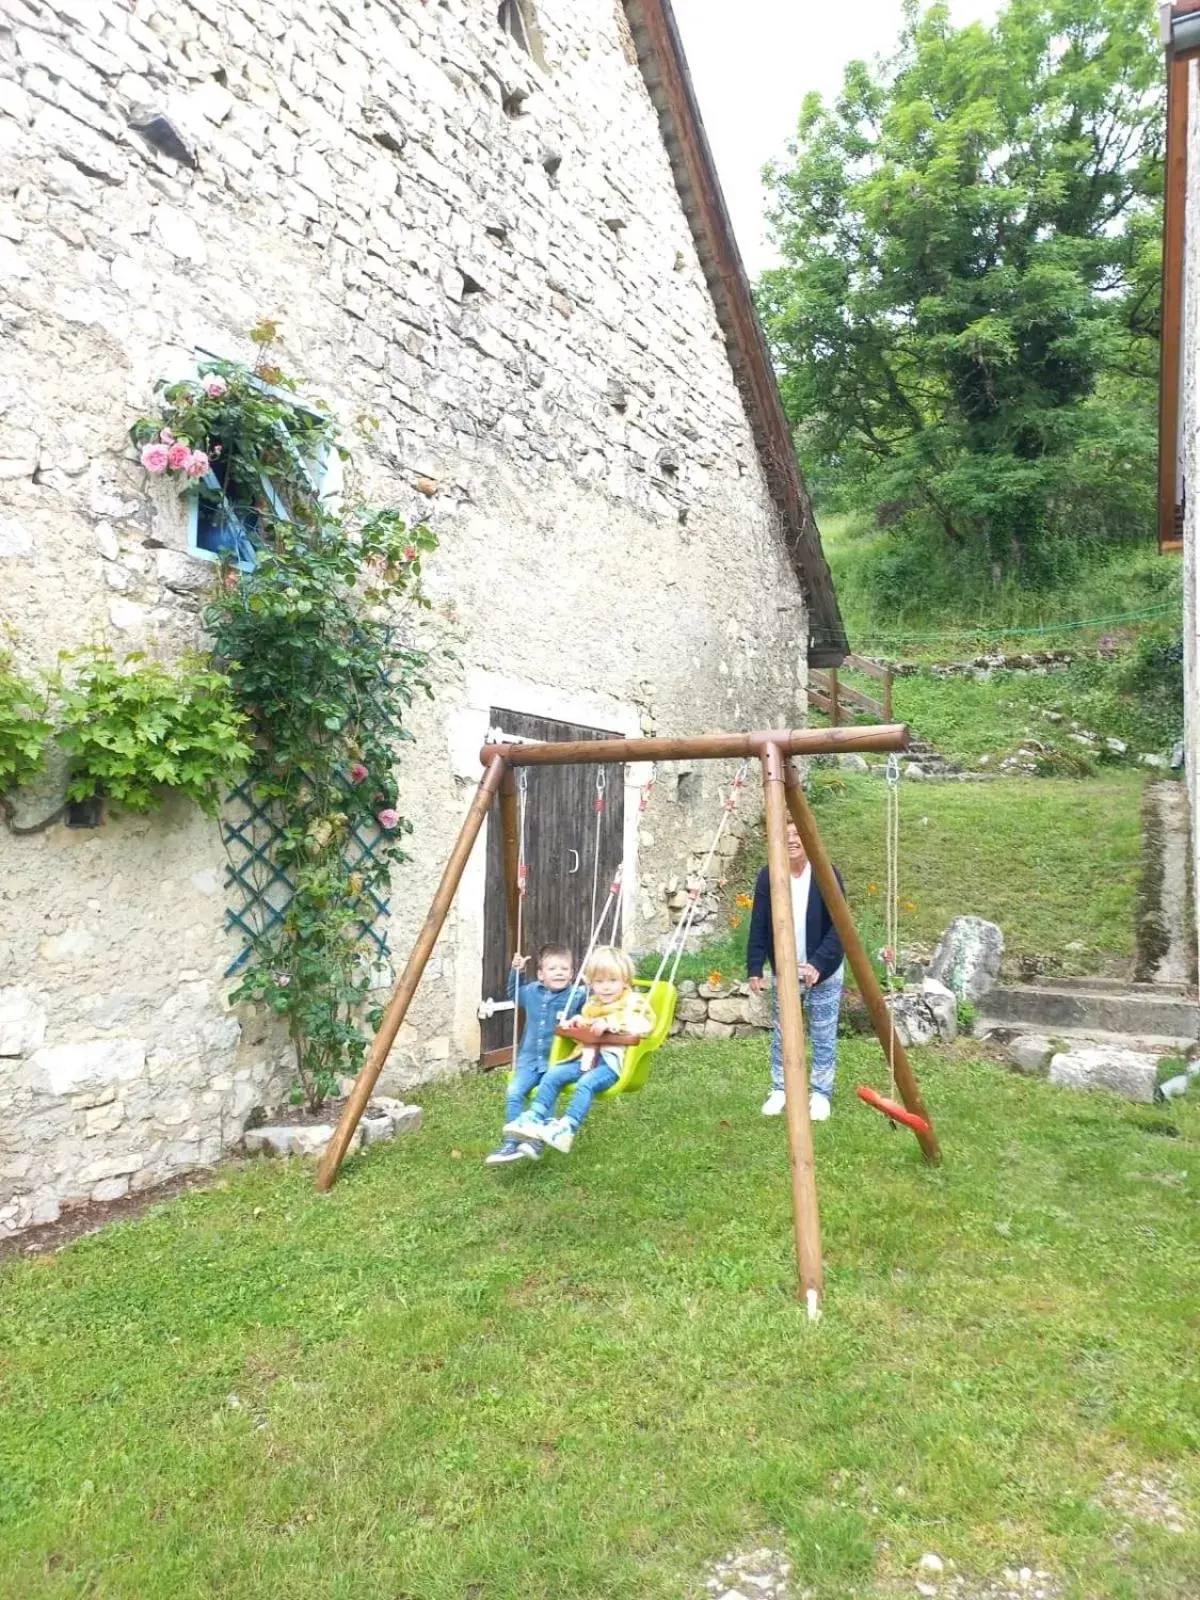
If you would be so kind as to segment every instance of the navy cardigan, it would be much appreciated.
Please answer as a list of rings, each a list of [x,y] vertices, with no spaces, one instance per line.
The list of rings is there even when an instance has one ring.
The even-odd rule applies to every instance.
[[[842,943],[815,880],[811,877],[806,920],[806,962],[818,970],[820,982],[829,977],[843,963],[844,953]],[[762,977],[765,963],[775,969],[774,939],[771,912],[768,867],[762,867],[756,880],[747,949],[747,972],[749,977]],[[834,872],[840,886],[844,888],[842,876],[835,865]]]

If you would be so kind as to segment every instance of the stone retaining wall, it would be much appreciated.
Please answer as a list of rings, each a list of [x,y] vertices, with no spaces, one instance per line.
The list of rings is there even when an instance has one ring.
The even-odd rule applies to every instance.
[[[754,995],[747,982],[714,985],[684,980],[678,984],[679,997],[671,1034],[686,1037],[728,1038],[748,1037],[771,1028],[773,1023],[771,994]]]

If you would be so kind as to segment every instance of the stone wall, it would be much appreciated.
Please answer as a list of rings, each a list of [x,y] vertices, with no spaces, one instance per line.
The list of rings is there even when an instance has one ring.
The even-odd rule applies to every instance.
[[[672,1035],[699,1038],[735,1038],[748,1037],[770,1029],[773,1025],[772,999],[770,991],[757,995],[752,993],[747,982],[723,980],[717,983],[698,983],[688,980],[680,982],[675,1019],[671,1029]]]
[[[495,0],[225,0],[0,0],[0,289],[5,341],[0,383],[0,606],[21,666],[32,669],[90,638],[171,658],[198,641],[198,613],[213,569],[187,553],[185,510],[166,492],[149,490],[125,437],[159,377],[190,374],[199,351],[250,359],[246,330],[265,314],[281,321],[283,362],[332,405],[360,459],[362,492],[433,522],[441,536],[424,636],[441,650],[434,703],[416,712],[401,799],[417,830],[393,892],[392,950],[408,949],[478,775],[475,755],[494,705],[626,731],[685,731],[803,721],[806,619],[645,87],[623,41],[614,0],[545,0],[537,12],[544,70],[497,28]],[[224,930],[224,858],[216,825],[174,804],[156,817],[0,839],[0,1233],[49,1217],[66,1201],[114,1195],[213,1156],[238,1136],[250,1105],[276,1091],[287,1066],[259,1019],[228,1012],[226,970],[238,947]],[[463,1066],[477,1053],[484,869],[478,851],[390,1067],[396,1088]],[[640,892],[627,906],[634,942],[651,944],[669,924],[668,903],[714,825],[716,769],[664,771],[640,835],[628,828]],[[53,809],[53,794],[21,799],[26,822]],[[163,120],[181,141],[163,153]]]

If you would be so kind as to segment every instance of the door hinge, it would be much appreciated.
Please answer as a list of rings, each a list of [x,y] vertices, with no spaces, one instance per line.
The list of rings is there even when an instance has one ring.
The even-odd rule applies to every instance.
[[[481,1020],[488,1019],[499,1012],[512,1011],[515,1005],[514,1001],[509,999],[499,1000],[489,997],[480,1003],[477,1012],[477,1017]]]

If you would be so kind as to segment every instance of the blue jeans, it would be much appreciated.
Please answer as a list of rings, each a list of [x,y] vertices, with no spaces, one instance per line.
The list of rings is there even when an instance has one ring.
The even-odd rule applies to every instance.
[[[531,1110],[536,1120],[546,1122],[553,1117],[558,1096],[563,1089],[572,1084],[577,1085],[564,1114],[577,1130],[589,1111],[595,1096],[612,1087],[619,1079],[624,1049],[606,1048],[598,1052],[596,1064],[587,1071],[583,1070],[584,1055],[562,1063],[547,1072],[535,1097]]]
[[[547,1070],[547,1063],[534,1061],[534,1062],[522,1061],[518,1056],[518,1061],[507,1086],[505,1118],[506,1123],[513,1120],[525,1109],[527,1099],[530,1093],[543,1079]]]
[[[810,989],[802,991],[812,1045],[812,1058],[810,1080],[811,1089],[832,1099],[836,1069],[837,1027],[843,984],[841,969]],[[774,1022],[771,1047],[771,1073],[773,1090],[782,1090],[784,1086],[782,1043],[778,1009],[778,991],[776,983],[773,988]]]

